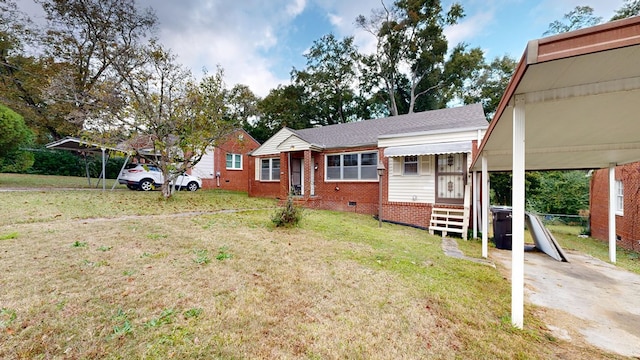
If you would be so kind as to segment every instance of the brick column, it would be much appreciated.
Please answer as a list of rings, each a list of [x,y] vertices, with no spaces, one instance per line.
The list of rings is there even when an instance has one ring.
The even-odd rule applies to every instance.
[[[303,163],[304,171],[303,169],[304,178],[303,182],[304,194],[302,194],[304,199],[309,199],[311,195],[311,181],[313,161],[312,157],[311,150],[304,150],[304,159]]]
[[[285,152],[281,152],[280,155],[280,199],[287,199],[290,191],[289,176],[289,153]]]

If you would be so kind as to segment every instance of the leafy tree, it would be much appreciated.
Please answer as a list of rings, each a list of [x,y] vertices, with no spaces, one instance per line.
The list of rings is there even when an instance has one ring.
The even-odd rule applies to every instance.
[[[29,18],[17,9],[14,1],[0,0],[0,101],[14,109],[23,116],[26,124],[33,129],[39,130],[48,126],[43,123],[40,128],[38,120],[46,105],[39,96],[45,76],[47,60],[24,55],[25,48],[34,48],[38,33]]]
[[[478,74],[485,67],[483,51],[479,48],[468,49],[466,44],[460,43],[453,48],[448,60],[444,63],[444,67],[441,73],[435,71],[431,71],[429,76],[423,80],[418,88],[420,94],[425,94],[430,93],[430,96],[424,96],[416,100],[415,111],[421,111],[445,108],[448,102],[458,95],[459,91],[467,84],[474,81]],[[423,99],[422,103],[419,99]]]
[[[133,69],[126,81],[128,103],[117,119],[104,119],[98,128],[125,128],[129,130],[133,139],[130,143],[148,162],[157,166],[163,173],[162,195],[166,198],[172,197],[172,190],[170,184],[177,176],[199,162],[208,147],[217,145],[218,141],[225,137],[238,127],[239,123],[234,119],[226,119],[225,94],[222,68],[212,75],[206,74],[199,83],[194,80],[190,72],[177,63],[174,55],[156,44],[147,49],[146,54],[148,61],[146,66]]]
[[[517,66],[517,62],[511,57],[504,55],[505,56],[495,58],[488,64],[484,63],[483,66],[473,73],[470,80],[457,89],[458,95],[465,104],[482,103],[483,108],[489,122],[497,110],[500,101]]]
[[[448,43],[443,32],[444,26],[456,24],[458,20],[464,16],[462,6],[455,2],[445,14],[439,0],[396,0],[390,8],[382,2],[382,9],[373,10],[369,19],[361,15],[356,18],[356,25],[377,38],[377,52],[363,60],[369,68],[365,71],[373,89],[377,84],[386,91],[389,113],[393,116],[401,114],[397,96],[399,92],[399,81],[404,75],[408,81],[407,93],[408,113],[430,109],[429,101],[422,101],[422,108],[417,108],[418,100],[427,94],[437,98],[443,94],[448,94],[451,87],[460,84],[482,57],[479,48],[468,54],[463,43],[454,49],[452,58],[447,59]],[[434,107],[439,107],[446,102],[441,98]],[[401,69],[409,69],[404,74]]]
[[[611,21],[623,19],[639,15],[640,13],[640,0],[625,0],[625,2],[621,8],[617,10],[615,14],[611,19]]]
[[[59,122],[69,122],[78,130],[83,128],[86,122],[118,112],[127,102],[121,98],[123,79],[145,60],[139,56],[137,49],[144,43],[156,24],[156,16],[150,8],[139,12],[133,0],[38,0],[44,10],[47,21],[46,33],[42,41],[45,51],[45,56],[53,60],[59,69],[52,73],[41,92],[41,96],[47,105],[47,116]],[[56,138],[62,134],[53,134]]]
[[[227,107],[227,116],[229,120],[237,121],[247,132],[251,133],[253,125],[256,121],[259,114],[258,109],[258,105],[260,98],[253,93],[247,85],[237,84],[227,91],[225,95]]]
[[[589,179],[586,175],[586,171],[551,171],[540,173],[539,180],[539,188],[536,194],[528,194],[528,206],[531,210],[542,213],[551,214],[563,214],[578,215],[580,210],[588,209],[589,205]]]
[[[26,169],[33,164],[33,155],[19,148],[32,142],[33,134],[25,124],[22,116],[5,106],[0,104],[0,170],[4,172],[18,172]]]
[[[594,9],[589,6],[576,6],[573,10],[565,14],[563,17],[564,22],[560,20],[556,20],[549,24],[548,30],[542,35],[553,35],[580,29],[582,28],[596,25],[602,22],[602,18],[594,15]]]
[[[258,103],[258,108],[260,116],[250,133],[256,140],[263,142],[285,126],[294,129],[303,129],[313,126],[315,118],[309,115],[313,113],[310,104],[309,95],[303,86],[292,84],[284,86],[280,85],[276,89],[272,89],[268,95]]]
[[[321,125],[327,125],[350,122],[358,119],[358,100],[354,90],[357,85],[357,78],[356,74],[359,55],[353,41],[353,37],[347,37],[340,41],[331,33],[315,41],[305,56],[307,60],[307,67],[303,70],[293,69],[292,74],[293,83],[303,87],[308,94],[307,99],[314,114],[309,114]]]

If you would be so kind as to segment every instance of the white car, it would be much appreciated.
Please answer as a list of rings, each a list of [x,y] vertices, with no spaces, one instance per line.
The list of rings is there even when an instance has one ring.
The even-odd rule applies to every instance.
[[[149,191],[161,187],[164,180],[162,173],[156,166],[149,164],[128,163],[120,174],[118,182],[125,185],[130,189],[135,190]],[[175,183],[178,189],[182,190],[197,191],[202,185],[202,180],[198,177],[183,173],[176,178]],[[174,184],[172,181],[172,187]]]

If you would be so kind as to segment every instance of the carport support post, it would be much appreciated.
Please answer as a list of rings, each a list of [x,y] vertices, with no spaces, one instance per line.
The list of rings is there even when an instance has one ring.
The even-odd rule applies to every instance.
[[[615,170],[615,164],[611,163],[609,167],[609,196],[608,219],[608,223],[609,253],[610,263],[616,263],[616,224],[615,220],[616,202]]]
[[[473,196],[472,203],[473,215],[472,213],[473,225],[473,238],[476,239],[478,238],[478,197],[479,189],[478,172],[473,172],[472,177],[472,184],[473,182],[472,192]]]
[[[102,175],[103,177],[102,182],[102,186],[104,192],[106,189],[106,164],[105,150],[107,150],[103,147],[102,149],[101,147],[102,155]]]
[[[482,220],[482,255],[484,258],[488,258],[488,220],[489,198],[489,192],[488,169],[488,161],[486,156],[483,152],[482,159],[482,167],[481,182],[482,192],[481,190],[482,198],[481,202],[482,204],[482,212],[481,216]]]
[[[115,181],[113,185],[112,186],[111,190],[115,190],[114,189],[119,182],[120,176],[128,163],[131,153],[127,153],[126,159],[125,160],[121,168],[120,172],[119,172]]]
[[[525,206],[525,104],[524,95],[515,95],[515,105],[513,111],[513,152],[512,175],[512,306],[512,324],[516,327],[522,329],[523,325],[524,301],[524,222],[525,214],[524,210]]]

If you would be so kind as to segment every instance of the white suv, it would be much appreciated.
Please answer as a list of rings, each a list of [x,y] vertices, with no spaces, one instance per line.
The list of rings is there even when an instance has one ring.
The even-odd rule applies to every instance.
[[[119,175],[119,183],[125,185],[132,190],[136,190],[149,191],[161,187],[163,180],[162,172],[156,166],[148,164],[144,164],[128,163]],[[182,190],[197,191],[202,185],[202,180],[198,177],[183,173],[176,178],[175,183],[178,189]]]

